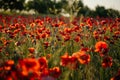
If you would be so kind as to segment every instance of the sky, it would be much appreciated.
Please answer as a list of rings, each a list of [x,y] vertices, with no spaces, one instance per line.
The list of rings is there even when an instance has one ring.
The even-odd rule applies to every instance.
[[[82,0],[84,4],[85,5],[89,7],[89,8],[94,10],[97,5],[102,6],[104,6],[106,9],[111,8],[116,9],[114,10],[119,10],[120,12],[120,0]]]

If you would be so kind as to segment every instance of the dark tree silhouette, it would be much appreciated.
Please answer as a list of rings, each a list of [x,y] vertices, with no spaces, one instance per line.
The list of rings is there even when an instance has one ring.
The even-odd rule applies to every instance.
[[[5,10],[10,9],[11,11],[14,10],[23,10],[24,8],[24,6],[25,0],[0,0],[0,8]]]
[[[20,10],[29,10],[33,9],[36,12],[44,14],[53,14],[58,15],[60,13],[65,12],[71,14],[69,15],[74,15],[81,16],[79,15],[94,17],[98,16],[101,17],[120,17],[120,12],[117,10],[111,9],[107,9],[103,6],[96,6],[95,10],[91,10],[88,6],[84,6],[83,2],[81,1],[83,0],[63,0],[59,0],[59,2],[56,0],[29,0],[26,4],[25,1],[27,0],[0,0],[0,9],[8,10],[9,8],[12,11],[18,10],[22,11]],[[73,2],[70,6],[70,3],[71,1]]]

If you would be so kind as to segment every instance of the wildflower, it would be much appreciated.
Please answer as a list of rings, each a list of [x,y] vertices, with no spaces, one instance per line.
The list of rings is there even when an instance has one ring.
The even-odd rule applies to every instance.
[[[104,40],[109,41],[110,41],[110,37],[108,36],[104,36]]]
[[[2,31],[2,27],[3,28],[1,24],[0,26],[0,31]]]
[[[34,22],[29,25],[31,26],[29,27],[34,28],[36,24]]]
[[[2,47],[0,45],[0,52],[2,52]]]
[[[10,40],[6,40],[6,39],[2,41],[5,47],[6,46],[10,44],[10,42],[13,42]]]
[[[73,53],[72,57],[73,56],[75,56],[81,64],[88,64],[90,61],[90,55],[88,53],[87,55],[85,51],[78,51],[80,52]]]
[[[36,31],[37,35],[38,34],[42,33],[43,30],[41,28],[37,28]]]
[[[45,56],[47,57],[45,58],[50,59],[52,55],[50,53]]]
[[[32,47],[28,48],[28,49],[30,53],[34,53],[35,52],[35,48]]]
[[[49,47],[51,45],[49,44],[51,43],[47,42],[42,43],[44,44],[45,49]]]
[[[49,29],[46,29],[45,32],[49,37],[51,33]]]
[[[70,69],[75,69],[77,66],[77,58],[73,56],[69,56],[68,53],[65,53],[62,57],[61,55],[61,60],[60,65],[68,67]]]
[[[14,64],[14,61],[13,60],[9,60],[5,62],[5,64],[4,69],[7,70],[11,70],[11,68]]]
[[[40,70],[43,70],[48,67],[48,62],[46,58],[47,57],[40,57],[38,60],[38,61],[40,65]]]
[[[56,23],[52,24],[52,27],[59,27],[61,25],[59,23]]]
[[[70,34],[72,33],[72,29],[70,28],[64,28],[64,32]]]
[[[82,51],[89,52],[90,49],[86,47],[84,47],[79,50]]]
[[[113,36],[114,40],[116,40],[120,38],[120,31],[115,31]]]
[[[66,41],[70,40],[71,36],[70,38],[70,35],[63,35],[64,41]]]
[[[47,33],[43,33],[39,36],[42,38],[44,38],[48,37],[48,34]]]
[[[16,34],[22,29],[16,29],[16,31],[15,29],[13,33]]]
[[[44,68],[41,72],[40,70],[41,74],[40,77],[43,78],[47,77],[48,75],[49,77],[50,72],[48,68]],[[43,80],[43,79],[42,78],[42,80]]]
[[[95,52],[99,52],[101,57],[102,56],[103,56],[107,54],[108,50],[108,44],[107,43],[103,41],[100,41],[96,43],[95,46]]]
[[[54,78],[58,78],[60,76],[61,72],[60,68],[58,67],[52,67],[54,68],[50,68],[50,73]]]
[[[80,36],[77,36],[73,39],[77,42],[81,41],[80,40]]]
[[[108,22],[106,20],[102,20],[101,23],[101,25],[104,25]]]
[[[89,28],[92,27],[93,23],[93,19],[92,18],[88,18],[86,22]]]
[[[80,23],[81,28],[82,27],[86,25],[84,23]]]
[[[19,62],[18,67],[22,69],[21,75],[22,74],[24,76],[29,76],[27,75],[31,72],[34,73],[38,73],[38,72],[40,68],[39,62],[35,59],[33,58],[26,58],[22,60],[19,60]]]
[[[39,19],[37,19],[36,18],[35,23],[37,23],[38,26],[42,27],[44,23],[45,22]]]
[[[102,62],[102,67],[105,68],[113,66],[112,65],[112,58],[109,56],[108,56],[104,58]]]
[[[47,16],[45,19],[47,23],[50,23],[52,19],[51,18]]]
[[[116,21],[120,22],[120,18],[116,18]]]
[[[59,63],[63,66],[66,66],[67,65],[69,61],[69,56],[67,52],[65,55],[61,56],[61,63]]]

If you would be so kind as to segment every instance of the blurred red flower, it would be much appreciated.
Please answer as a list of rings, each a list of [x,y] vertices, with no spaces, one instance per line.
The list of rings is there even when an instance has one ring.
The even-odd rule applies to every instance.
[[[112,58],[109,56],[108,56],[104,58],[102,62],[102,67],[104,68],[111,67],[113,63],[112,62]]]
[[[73,56],[75,56],[81,64],[88,64],[90,61],[90,55],[88,53],[87,55],[85,51],[78,51],[80,52],[73,53],[72,57]]]
[[[30,53],[34,53],[35,52],[35,48],[32,47],[28,48],[28,49]]]
[[[47,57],[40,57],[38,60],[38,61],[40,65],[40,69],[41,71],[45,69],[46,68],[48,68],[48,62],[46,58]]]
[[[95,46],[95,52],[99,52],[101,57],[102,56],[103,56],[107,54],[108,50],[108,44],[107,43],[103,41],[100,41],[96,43]]]
[[[21,73],[23,76],[28,76],[30,72],[35,73],[40,73],[38,72],[40,68],[40,64],[39,63],[36,59],[32,58],[26,58],[22,60],[19,60],[18,68],[20,68],[22,70]]]
[[[4,69],[7,70],[11,70],[11,68],[14,64],[14,61],[13,60],[9,60],[5,62],[5,64]]]
[[[77,58],[73,56],[69,56],[68,53],[65,53],[62,57],[61,55],[61,60],[60,65],[68,67],[70,69],[75,69],[77,66]]]
[[[60,68],[58,67],[52,67],[54,68],[50,68],[49,72],[50,70],[50,75],[54,77],[54,78],[58,78],[60,76],[61,72]]]
[[[77,42],[81,41],[80,40],[80,36],[77,36],[73,39]]]

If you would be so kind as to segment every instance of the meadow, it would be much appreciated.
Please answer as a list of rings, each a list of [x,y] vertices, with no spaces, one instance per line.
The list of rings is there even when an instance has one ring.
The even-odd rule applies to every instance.
[[[86,17],[80,16],[82,17],[77,17],[71,20],[70,18],[61,16],[57,17],[45,16],[36,16],[7,15],[0,15],[0,80],[120,80],[120,18],[105,18],[95,17],[97,18]]]

